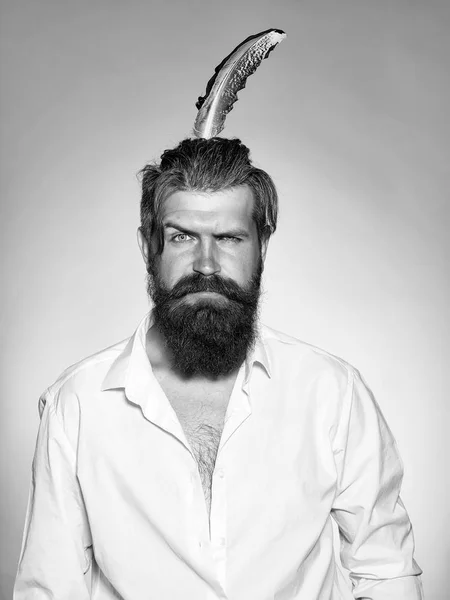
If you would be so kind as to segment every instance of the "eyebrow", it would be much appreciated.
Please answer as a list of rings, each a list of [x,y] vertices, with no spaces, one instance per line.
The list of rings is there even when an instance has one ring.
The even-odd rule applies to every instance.
[[[239,237],[248,238],[250,233],[245,229],[239,228],[231,228],[220,233],[212,234],[216,237]],[[163,224],[164,229],[172,228],[180,232],[195,236],[196,234],[195,232],[186,228],[179,224],[169,221]]]

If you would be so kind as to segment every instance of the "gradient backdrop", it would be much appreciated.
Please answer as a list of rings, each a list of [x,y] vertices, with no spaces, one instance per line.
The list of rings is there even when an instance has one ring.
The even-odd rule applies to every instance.
[[[1,244],[2,272],[0,414],[1,600],[10,598],[19,552],[38,420],[37,397],[68,365],[131,334],[148,307],[145,290],[145,271],[135,239],[138,217],[139,187],[135,174],[145,164],[189,134],[197,111],[193,106],[218,62],[246,36],[273,26],[287,30],[288,37],[249,80],[228,120],[224,135],[240,137],[251,149],[254,161],[273,175],[281,196],[280,228],[271,242],[266,265],[263,319],[269,324],[343,357],[360,369],[372,388],[398,442],[406,468],[402,496],[414,524],[417,550],[428,600],[448,599],[449,533],[449,403],[443,385],[449,362],[449,204],[450,2],[434,0],[286,0],[234,1],[5,0],[1,1]]]

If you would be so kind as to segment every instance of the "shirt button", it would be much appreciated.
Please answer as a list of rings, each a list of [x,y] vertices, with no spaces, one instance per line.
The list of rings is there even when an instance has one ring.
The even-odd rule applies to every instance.
[[[221,479],[225,478],[224,477],[224,473],[223,469],[219,469],[217,472],[218,477]]]
[[[225,546],[225,538],[221,537],[218,541],[219,541],[219,545],[221,546]]]

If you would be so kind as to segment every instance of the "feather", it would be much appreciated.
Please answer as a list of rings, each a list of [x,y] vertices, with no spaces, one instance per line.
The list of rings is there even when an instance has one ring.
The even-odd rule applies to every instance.
[[[198,112],[194,125],[193,133],[196,138],[210,138],[216,136],[223,130],[226,116],[237,100],[237,92],[244,88],[248,77],[253,74],[260,64],[270,53],[287,35],[282,31],[277,29],[270,29],[249,37],[236,47],[216,68],[214,74],[208,82],[204,96],[200,96],[196,104]]]

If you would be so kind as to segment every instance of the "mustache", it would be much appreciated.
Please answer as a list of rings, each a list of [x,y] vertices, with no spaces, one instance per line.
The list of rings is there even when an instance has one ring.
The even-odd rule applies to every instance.
[[[253,293],[242,288],[232,280],[223,278],[217,275],[205,276],[199,273],[195,273],[184,277],[177,282],[168,294],[172,300],[181,298],[188,294],[203,292],[215,292],[220,294],[233,301],[243,303],[250,303],[253,299]]]

